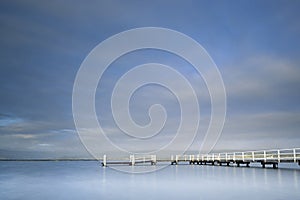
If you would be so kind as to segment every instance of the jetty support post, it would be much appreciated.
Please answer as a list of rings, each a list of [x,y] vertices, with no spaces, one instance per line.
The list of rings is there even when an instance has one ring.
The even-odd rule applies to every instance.
[[[103,159],[102,163],[103,167],[106,167],[107,165],[107,156],[105,155],[103,155]]]
[[[244,152],[242,152],[242,161],[245,162],[245,159]]]
[[[151,163],[152,165],[156,165],[157,161],[156,155],[152,155],[151,158]]]
[[[134,166],[135,164],[135,159],[134,155],[130,155],[130,165]]]

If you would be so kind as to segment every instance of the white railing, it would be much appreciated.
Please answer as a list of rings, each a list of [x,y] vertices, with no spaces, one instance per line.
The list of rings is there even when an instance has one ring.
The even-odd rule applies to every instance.
[[[134,155],[134,154],[129,156],[129,159],[125,157],[120,158],[116,159],[117,158],[110,157],[110,159],[109,160],[107,155],[103,155],[102,164],[103,166],[107,166],[108,162],[110,164],[126,164],[126,163],[131,165],[135,165],[137,163],[142,163],[151,162],[151,164],[155,164],[157,161],[156,155]]]
[[[186,155],[171,155],[170,159],[171,163],[184,161],[188,161],[192,163],[207,162],[221,162],[219,163],[225,162],[229,163],[232,162],[236,162],[238,163],[243,162],[247,163],[252,162],[265,162],[265,163],[269,162],[273,163],[288,162],[300,162],[300,148],[293,148],[291,149],[282,149],[262,150],[256,151],[234,152],[216,153],[204,154],[200,154],[192,155],[194,154]],[[129,158],[123,158],[115,159],[111,158],[108,161],[108,157],[104,154],[102,161],[103,166],[105,166],[109,163],[111,163],[114,161],[119,161],[119,163],[129,163],[130,165],[134,165],[138,163],[142,163],[151,162],[151,164],[155,164],[160,161],[166,161],[166,159],[161,160],[157,159],[156,155],[141,155],[138,154],[134,155],[130,155]]]
[[[197,156],[201,158],[201,161],[233,161],[256,162],[261,161],[268,162],[266,161],[287,162],[298,162],[300,159],[300,148],[295,148],[291,149],[287,149],[265,150],[253,151],[237,152],[215,153],[210,154],[198,155]]]

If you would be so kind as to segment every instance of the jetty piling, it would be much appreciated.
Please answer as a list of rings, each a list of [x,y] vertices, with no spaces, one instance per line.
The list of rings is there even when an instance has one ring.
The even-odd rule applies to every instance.
[[[135,154],[129,156],[129,160],[120,159],[112,159],[111,158],[109,162],[106,155],[103,156],[102,164],[103,168],[109,165],[120,164],[124,164],[134,166],[139,164],[143,164],[150,163],[151,165],[155,165],[160,162],[168,162],[172,165],[177,165],[181,163],[204,165],[208,164],[213,165],[217,164],[222,167],[222,164],[226,164],[226,166],[230,166],[231,164],[238,167],[243,166],[250,167],[250,163],[258,163],[264,168],[267,166],[272,166],[272,168],[278,168],[278,163],[296,163],[300,166],[300,148],[294,148],[292,149],[286,149],[264,150],[255,151],[235,152],[217,153],[205,154],[173,155],[170,156],[169,159],[163,158],[158,158],[157,155],[133,155]]]

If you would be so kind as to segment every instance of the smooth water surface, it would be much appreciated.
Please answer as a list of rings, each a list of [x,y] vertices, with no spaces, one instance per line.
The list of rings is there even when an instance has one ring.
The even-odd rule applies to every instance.
[[[0,164],[0,199],[28,199],[32,200],[49,199],[141,199],[247,199],[300,199],[300,167],[293,169],[263,169],[259,167],[253,167],[249,168],[243,167],[208,166],[192,165],[186,165],[170,166],[153,173],[141,174],[130,174],[124,173],[108,168],[102,168],[98,162],[92,161],[70,161],[48,162],[20,162],[14,161],[6,162],[2,161]]]

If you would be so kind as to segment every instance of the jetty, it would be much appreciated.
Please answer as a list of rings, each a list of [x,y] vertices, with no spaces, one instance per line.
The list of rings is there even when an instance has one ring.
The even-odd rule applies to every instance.
[[[155,165],[160,162],[167,163],[171,165],[177,165],[183,163],[193,165],[203,165],[236,166],[238,167],[243,166],[250,167],[250,165],[254,163],[258,163],[264,168],[267,166],[271,166],[273,169],[278,168],[278,163],[297,163],[300,167],[300,148],[293,148],[291,149],[284,149],[262,150],[255,151],[235,152],[218,153],[200,154],[178,155],[171,155],[168,159],[164,158],[160,158],[155,155],[130,155],[129,158],[112,159],[108,159],[107,155],[104,155],[101,163],[103,167],[111,165],[128,165],[133,166],[142,164],[144,165],[146,164]]]

